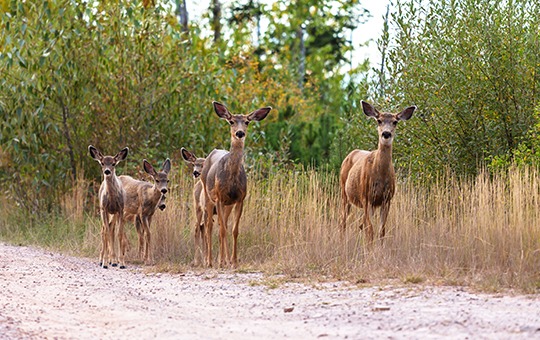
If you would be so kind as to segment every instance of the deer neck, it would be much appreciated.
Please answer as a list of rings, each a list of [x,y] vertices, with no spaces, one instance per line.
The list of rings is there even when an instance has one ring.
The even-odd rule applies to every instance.
[[[113,174],[113,175],[105,177],[106,188],[109,195],[115,195],[121,191],[121,185],[117,176]]]
[[[244,139],[239,139],[233,138],[231,141],[231,146],[228,165],[229,170],[231,174],[237,174],[240,170],[243,163],[244,143]]]
[[[385,173],[393,171],[392,154],[392,145],[385,145],[379,144],[378,148],[375,155],[374,162],[374,167],[377,168],[377,173]]]
[[[161,197],[161,192],[155,183],[154,184],[152,188],[152,201],[156,203],[157,204]]]

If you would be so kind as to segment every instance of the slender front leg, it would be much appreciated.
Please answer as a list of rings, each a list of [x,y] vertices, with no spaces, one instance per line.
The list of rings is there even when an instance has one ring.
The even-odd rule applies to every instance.
[[[109,227],[108,214],[105,210],[101,210],[102,225],[101,232],[101,239],[100,262],[100,266],[101,266],[106,269],[108,266],[109,261],[108,256],[108,246],[109,248],[108,239],[108,231]]]
[[[383,203],[383,204],[380,209],[380,234],[381,242],[385,241],[384,240],[385,234],[385,225],[387,221],[388,213],[389,213],[390,205],[389,203]]]
[[[366,229],[366,234],[368,243],[370,247],[373,245],[374,237],[374,233],[372,224],[370,218],[370,209],[369,205],[367,201],[364,201],[363,207],[364,209],[363,224]]]
[[[123,213],[121,212],[115,215],[117,220],[118,230],[119,252],[119,264],[120,264],[119,268],[121,269],[125,269],[125,263],[126,241],[126,237],[123,224]]]
[[[232,264],[231,262],[233,268],[237,268],[237,239],[239,232],[239,224],[243,209],[243,200],[235,205],[235,216],[234,224],[232,232],[233,236],[232,262]]]
[[[226,266],[229,262],[229,255],[227,241],[227,222],[233,206],[226,206],[220,202],[217,203],[218,211],[218,216],[220,239],[220,254],[219,252],[220,266],[222,267]]]
[[[111,265],[111,266],[116,267],[118,262],[116,251],[116,215],[113,215],[111,220],[109,224],[108,231],[109,238],[108,242],[109,244],[109,258]]]
[[[213,219],[213,215],[214,205],[212,204],[207,204],[206,206],[205,223],[204,221],[205,227],[204,227],[206,234],[206,263],[208,267],[212,267],[212,235],[213,223],[214,223]]]

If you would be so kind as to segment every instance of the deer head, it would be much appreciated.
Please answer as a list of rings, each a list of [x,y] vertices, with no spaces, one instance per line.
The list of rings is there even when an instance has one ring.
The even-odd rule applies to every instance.
[[[268,114],[272,108],[270,107],[261,108],[254,111],[247,115],[232,115],[229,111],[226,106],[218,102],[214,101],[213,106],[216,113],[219,117],[228,121],[231,127],[231,140],[242,140],[245,138],[248,124],[252,121],[260,121],[264,119]]]
[[[381,113],[377,110],[370,104],[366,102],[362,101],[362,105],[363,111],[368,117],[374,118],[377,122],[378,126],[379,144],[391,146],[395,135],[396,128],[399,121],[404,121],[410,119],[416,109],[416,106],[412,106],[405,109],[399,113],[395,114],[385,112]]]
[[[163,162],[162,168],[160,172],[156,172],[152,165],[145,159],[143,161],[143,167],[146,172],[154,179],[156,186],[160,192],[164,195],[168,192],[167,186],[169,182],[168,178],[168,174],[171,168],[171,163],[169,157]]]
[[[114,156],[103,156],[101,152],[98,149],[91,145],[89,145],[88,149],[91,157],[100,163],[104,176],[106,177],[115,175],[115,168],[118,162],[125,160],[127,157],[129,149],[126,147],[119,152]]]
[[[201,175],[205,159],[206,158],[197,158],[193,153],[182,147],[181,149],[181,153],[184,160],[189,163],[193,165],[193,173],[192,173],[194,178],[198,178]]]

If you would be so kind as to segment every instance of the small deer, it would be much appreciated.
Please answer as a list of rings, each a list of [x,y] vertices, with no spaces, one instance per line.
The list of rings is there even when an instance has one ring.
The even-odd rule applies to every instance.
[[[374,235],[373,227],[370,218],[370,211],[374,211],[375,208],[380,207],[380,238],[383,239],[385,235],[385,226],[390,207],[390,203],[395,191],[395,174],[392,159],[392,144],[398,122],[407,120],[411,118],[416,106],[409,107],[397,114],[386,113],[377,111],[373,106],[366,102],[362,101],[363,113],[377,121],[379,138],[378,147],[376,151],[354,150],[342,161],[340,173],[340,182],[342,202],[341,228],[345,231],[347,219],[351,203],[363,210],[363,221],[360,228],[366,227],[368,243],[373,245]]]
[[[239,231],[239,224],[247,191],[247,179],[243,164],[244,142],[248,125],[252,121],[261,121],[266,117],[272,108],[268,107],[258,109],[247,115],[232,115],[224,104],[213,102],[213,108],[219,118],[227,120],[230,125],[231,147],[230,151],[220,150],[213,150],[206,158],[201,177],[205,194],[205,204],[206,208],[205,223],[206,241],[207,245],[206,258],[207,266],[212,267],[211,241],[213,224],[211,220],[215,206],[218,218],[220,247],[219,256],[221,267],[230,262],[233,267],[237,267],[237,239]],[[234,225],[232,230],[233,240],[232,258],[230,260],[227,243],[227,222],[234,207]]]
[[[150,227],[153,216],[157,208],[165,209],[165,198],[168,191],[168,185],[169,181],[168,177],[171,167],[171,161],[167,158],[163,163],[161,171],[157,172],[147,160],[143,160],[143,169],[154,179],[154,184],[144,181],[137,180],[129,176],[118,176],[126,192],[126,199],[124,215],[124,219],[129,219],[133,220],[138,234],[139,246],[139,256],[146,264],[150,264],[154,261],[151,252],[151,236]]]
[[[203,189],[203,185],[200,178],[205,160],[205,158],[197,158],[194,153],[191,152],[184,148],[181,148],[181,153],[184,160],[193,166],[193,170],[192,175],[196,180],[193,191],[193,200],[196,219],[196,222],[193,235],[194,235],[194,244],[195,248],[194,257],[194,265],[199,265],[199,263],[204,261],[206,250],[205,252],[206,244],[206,237],[204,227],[205,202],[205,194]],[[213,223],[213,219],[212,221],[208,223]]]
[[[113,266],[117,266],[115,250],[115,234],[118,233],[120,248],[120,268],[125,269],[125,245],[122,216],[124,212],[125,204],[125,192],[123,187],[115,172],[115,168],[119,162],[126,159],[129,151],[127,147],[123,149],[114,156],[103,156],[101,152],[90,144],[88,148],[91,157],[100,163],[104,177],[99,190],[100,213],[102,221],[101,237],[100,266],[107,269],[109,263]],[[112,220],[109,219],[112,214]]]

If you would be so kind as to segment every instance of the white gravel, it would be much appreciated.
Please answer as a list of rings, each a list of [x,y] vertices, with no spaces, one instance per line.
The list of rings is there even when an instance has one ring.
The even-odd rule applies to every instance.
[[[341,282],[312,285],[285,282],[272,289],[268,283],[273,281],[260,274],[241,274],[211,270],[181,274],[149,274],[141,267],[130,265],[125,271],[116,268],[100,269],[96,259],[75,258],[39,249],[0,244],[0,339],[7,339],[239,339],[316,339],[411,339],[447,338],[454,339],[540,339],[540,295],[522,296],[475,294],[461,287],[405,286],[390,286],[361,288]]]

